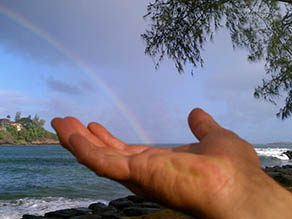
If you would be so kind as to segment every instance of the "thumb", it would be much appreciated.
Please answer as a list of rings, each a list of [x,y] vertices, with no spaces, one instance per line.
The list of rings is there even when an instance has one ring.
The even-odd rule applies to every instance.
[[[213,132],[222,129],[222,127],[208,114],[201,109],[199,108],[194,108],[189,115],[188,120],[189,126],[192,132],[196,137],[200,142],[204,137]]]

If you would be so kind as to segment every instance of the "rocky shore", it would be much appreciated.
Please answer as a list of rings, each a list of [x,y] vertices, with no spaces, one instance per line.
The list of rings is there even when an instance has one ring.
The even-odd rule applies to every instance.
[[[264,171],[275,180],[280,184],[291,192],[292,192],[292,165],[287,165],[279,167],[281,166],[268,167],[264,168]]]
[[[60,142],[58,140],[50,139],[41,139],[43,140],[39,140],[31,142],[27,142],[19,144],[16,144],[12,142],[6,141],[4,142],[0,140],[0,146],[22,146],[24,145],[29,146],[33,146],[50,145],[60,145]]]
[[[168,209],[158,204],[137,196],[132,195],[124,198],[120,198],[115,200],[110,201],[108,205],[101,203],[94,203],[86,208],[65,209],[52,212],[49,212],[42,216],[27,215],[23,215],[22,219],[90,219],[156,219],[163,219],[167,218],[174,219],[189,219],[193,218],[189,216],[171,209]],[[269,167],[262,169],[275,180],[290,191],[292,192],[292,165]]]
[[[59,140],[49,139],[43,139],[45,140],[40,140],[34,141],[31,143],[29,144],[34,145],[60,145],[60,144]]]
[[[101,202],[92,204],[86,208],[82,207],[83,208],[65,209],[47,213],[43,216],[23,215],[22,219],[80,219],[129,219],[127,218],[135,219],[142,218],[146,219],[151,218],[168,218],[187,219],[191,219],[192,217],[185,215],[181,213],[164,207],[158,204],[137,196],[132,195],[124,198],[120,198],[115,200],[110,201],[108,206]]]

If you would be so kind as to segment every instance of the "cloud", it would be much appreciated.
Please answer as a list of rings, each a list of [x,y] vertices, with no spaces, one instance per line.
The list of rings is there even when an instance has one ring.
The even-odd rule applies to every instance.
[[[93,91],[91,92],[96,91],[96,88],[91,84],[93,83],[89,83],[91,82],[85,80],[81,80],[79,83],[80,89],[88,91]]]
[[[83,92],[78,86],[57,80],[52,77],[51,77],[47,79],[47,85],[52,91],[64,93],[70,95],[81,95],[85,94]]]
[[[96,92],[95,87],[89,82],[85,80],[82,80],[77,83],[79,84],[73,84],[71,81],[70,83],[55,79],[51,75],[46,81],[46,83],[49,89],[55,92],[63,93],[69,95],[76,96],[84,95],[89,92]]]

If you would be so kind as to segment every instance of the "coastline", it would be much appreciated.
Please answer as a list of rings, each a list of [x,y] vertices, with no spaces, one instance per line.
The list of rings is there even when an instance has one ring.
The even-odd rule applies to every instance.
[[[68,219],[103,219],[107,218],[114,219],[137,219],[141,218],[148,219],[162,218],[179,219],[189,219],[194,218],[185,214],[172,209],[167,208],[161,205],[138,196],[134,195],[130,195],[125,197],[116,199],[111,201],[107,205],[101,202],[96,202],[91,204],[87,207],[80,207],[67,209],[63,209],[45,213],[43,216],[39,216],[27,214],[22,216],[22,219],[44,219],[49,218]]]
[[[29,146],[27,147],[34,146],[55,146],[60,145],[60,142],[59,141],[51,140],[47,140],[45,141],[40,141],[32,142],[28,142],[24,144],[7,143],[0,143],[0,147],[3,146]]]

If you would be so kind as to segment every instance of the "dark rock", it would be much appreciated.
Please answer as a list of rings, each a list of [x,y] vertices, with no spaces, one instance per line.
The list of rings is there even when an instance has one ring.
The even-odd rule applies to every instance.
[[[65,209],[52,212],[49,212],[45,214],[45,217],[49,217],[50,218],[54,217],[69,218],[75,216],[85,215],[89,215],[93,213],[94,212],[90,209],[86,208],[76,208],[74,209]]]
[[[106,211],[100,214],[100,217],[101,215],[103,219],[120,219],[120,218],[125,215],[123,215],[117,211]]]
[[[282,154],[285,154],[291,161],[292,157],[292,151],[287,151]]]
[[[290,174],[286,174],[279,172],[269,172],[268,175],[270,176],[275,180],[282,185],[286,187],[292,186],[292,175]]]
[[[38,216],[26,214],[22,216],[22,219],[45,219],[47,218],[42,216]]]
[[[274,172],[281,172],[282,168],[279,166],[274,166],[273,169]]]
[[[145,202],[149,201],[144,198],[139,196],[134,195],[130,195],[125,198],[133,202],[134,203],[139,203]]]
[[[274,176],[276,177],[272,177],[278,182],[284,186],[292,186],[292,176],[289,175],[279,174],[279,175]]]
[[[267,167],[263,169],[270,177],[271,177],[283,186],[287,188],[288,187],[292,187],[292,165],[287,165],[280,167],[281,166]]]
[[[83,215],[81,216],[76,216],[69,218],[72,219],[103,219],[102,216],[98,215]]]
[[[66,218],[72,217],[78,215],[75,213],[77,212],[72,209],[63,209],[65,210],[60,210],[52,212],[49,212],[45,214],[45,217],[49,217],[49,218],[53,217],[57,217]]]
[[[103,218],[120,218],[122,216],[120,211],[113,206],[107,206],[101,203],[96,203],[89,206],[93,211],[94,213],[94,215],[98,215],[102,217]]]
[[[123,214],[126,216],[130,216],[128,217],[135,216],[141,216],[149,213],[154,211],[161,210],[158,208],[152,208],[136,207],[128,207],[123,210]]]
[[[292,169],[292,165],[286,165],[281,167],[284,169]]]
[[[134,204],[131,200],[130,200],[126,198],[120,198],[115,200],[114,200],[109,203],[109,206],[112,206],[118,209],[119,210],[123,210],[121,209],[127,208],[135,205]]]
[[[111,206],[107,206],[101,203],[96,203],[89,206],[93,210],[94,214],[99,215],[112,215],[110,214],[114,215],[119,214],[119,212],[115,207]]]
[[[139,203],[135,204],[135,206],[145,208],[152,208],[163,209],[164,207],[156,203],[152,202],[142,202],[144,203]]]
[[[274,168],[272,167],[265,167],[263,170],[266,172],[273,172],[274,170]]]
[[[102,203],[98,202],[100,203],[95,203],[91,204],[88,208],[92,210],[97,213],[103,212],[104,210],[108,208],[108,206],[103,203]]]
[[[74,208],[74,210],[75,210],[79,213],[77,214],[84,215],[89,215],[93,213],[92,209],[81,207],[79,208]]]
[[[136,219],[140,218],[147,219],[196,219],[193,217],[189,216],[177,211],[170,209],[163,209],[165,210],[161,210],[150,212],[149,214],[138,217],[133,217]],[[195,218],[198,219],[198,218],[199,217]],[[129,219],[131,218],[130,216]]]
[[[91,204],[88,208],[83,208],[65,209],[46,213],[44,217],[40,216],[27,215],[23,215],[23,219],[70,219],[119,219],[124,216],[130,217],[133,216],[140,216],[145,215],[151,212],[160,210],[165,208],[164,207],[156,203],[149,201],[142,197],[132,195],[125,198],[121,198],[111,201],[108,206],[102,203],[95,203]]]

